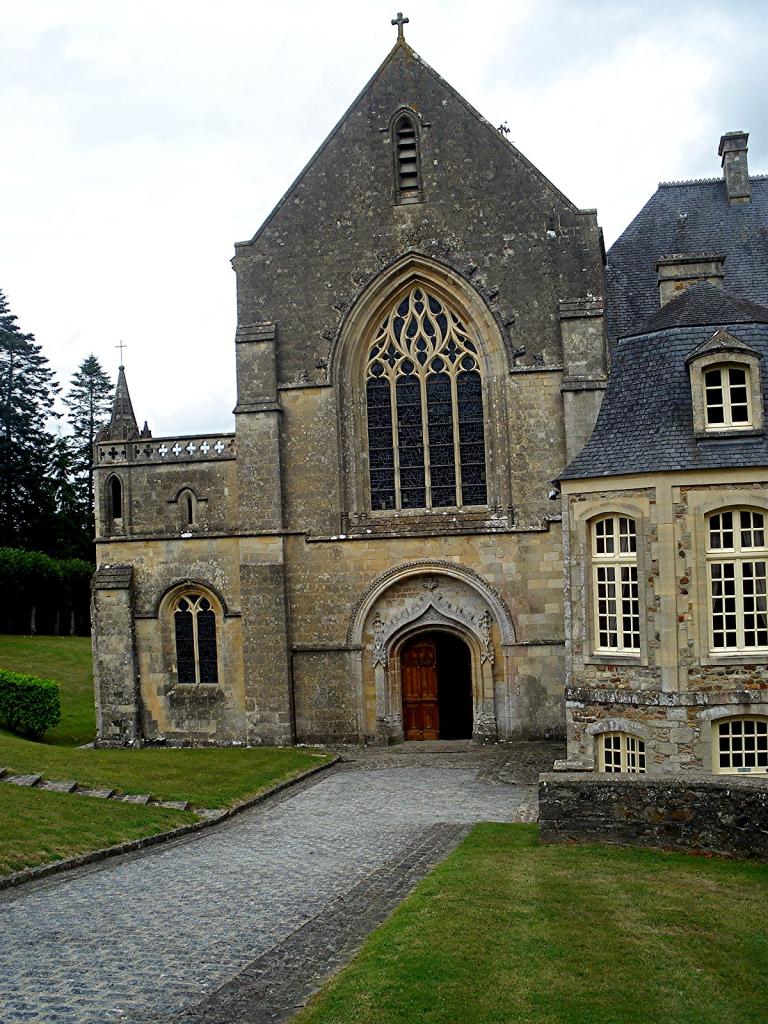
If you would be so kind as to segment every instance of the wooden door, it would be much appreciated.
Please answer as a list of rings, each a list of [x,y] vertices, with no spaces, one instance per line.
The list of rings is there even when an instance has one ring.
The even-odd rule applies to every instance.
[[[439,733],[437,655],[435,642],[430,639],[420,639],[411,642],[403,650],[401,657],[401,666],[403,701],[403,718],[405,738],[409,740],[437,739]]]

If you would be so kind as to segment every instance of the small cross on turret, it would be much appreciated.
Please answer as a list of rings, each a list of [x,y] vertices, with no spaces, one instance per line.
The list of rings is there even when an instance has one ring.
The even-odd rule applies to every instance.
[[[398,32],[398,40],[404,40],[404,35],[403,26],[409,23],[409,18],[403,16],[402,12],[398,12],[397,17],[391,20],[391,24],[397,26]]]
[[[124,348],[128,346],[121,340],[119,344],[115,347],[120,349],[120,368],[124,367],[123,366],[123,352]]]

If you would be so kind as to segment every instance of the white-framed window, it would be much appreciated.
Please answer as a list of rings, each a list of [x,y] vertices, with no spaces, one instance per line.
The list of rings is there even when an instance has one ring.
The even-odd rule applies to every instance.
[[[768,717],[747,716],[721,719],[713,724],[713,766],[716,773],[768,773]]]
[[[615,773],[646,774],[646,759],[645,744],[643,740],[630,734],[622,732],[609,732],[598,735],[598,763],[599,771],[605,773]]]
[[[216,614],[211,599],[198,591],[185,591],[174,600],[171,610],[173,619],[176,651],[177,679],[179,684],[214,684],[218,682],[218,662]]]
[[[636,524],[633,518],[617,514],[612,514],[592,520],[591,528],[592,580],[594,620],[594,647],[596,653],[624,653],[637,654],[640,650],[640,621]]]
[[[765,513],[752,509],[724,509],[708,516],[708,553],[710,650],[716,653],[741,653],[756,654],[768,651],[768,548],[766,544]]]
[[[752,427],[752,416],[750,394],[750,367],[742,364],[726,364],[707,368],[704,372],[705,421],[707,430],[724,430]]]

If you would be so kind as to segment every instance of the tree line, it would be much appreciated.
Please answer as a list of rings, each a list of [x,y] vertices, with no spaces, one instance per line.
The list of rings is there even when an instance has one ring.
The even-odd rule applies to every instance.
[[[27,622],[23,632],[36,630],[35,618],[42,612],[45,632],[65,632],[82,631],[83,594],[87,595],[87,578],[94,565],[93,445],[98,432],[110,417],[113,383],[94,355],[87,355],[73,374],[66,389],[62,389],[34,336],[21,330],[5,296],[0,289],[0,549],[4,549],[0,561],[0,631],[18,627],[19,615]],[[44,561],[18,557],[14,563],[13,552],[39,552]],[[58,412],[57,403],[63,404],[64,412]],[[70,617],[67,624],[61,621],[62,615]]]

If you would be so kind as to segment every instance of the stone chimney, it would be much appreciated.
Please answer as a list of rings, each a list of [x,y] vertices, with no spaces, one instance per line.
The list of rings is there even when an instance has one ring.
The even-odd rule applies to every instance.
[[[747,153],[748,132],[740,131],[727,132],[721,137],[718,150],[721,160],[728,198],[731,204],[751,202],[751,192],[748,172]]]
[[[703,282],[717,286],[723,286],[725,256],[720,254],[703,252],[705,253],[688,253],[667,255],[656,261],[655,268],[657,272],[660,302],[661,307],[691,286]]]

